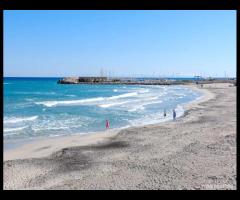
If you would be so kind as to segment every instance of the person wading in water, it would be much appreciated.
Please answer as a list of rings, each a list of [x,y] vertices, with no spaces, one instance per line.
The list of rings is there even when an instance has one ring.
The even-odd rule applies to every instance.
[[[106,120],[106,128],[107,130],[110,126],[109,120]]]
[[[177,119],[176,118],[176,113],[174,108],[173,110],[173,120]]]

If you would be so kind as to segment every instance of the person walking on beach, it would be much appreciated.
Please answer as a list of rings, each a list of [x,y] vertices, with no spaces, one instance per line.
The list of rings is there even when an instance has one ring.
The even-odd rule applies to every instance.
[[[107,130],[110,126],[109,120],[106,120],[106,128]]]
[[[164,117],[166,117],[166,109],[164,109]]]
[[[173,120],[177,119],[176,118],[176,113],[174,108],[173,110]]]

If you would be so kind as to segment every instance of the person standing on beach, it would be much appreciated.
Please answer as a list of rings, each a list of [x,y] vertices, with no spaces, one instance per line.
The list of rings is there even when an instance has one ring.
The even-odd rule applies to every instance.
[[[109,120],[106,120],[106,128],[107,130],[110,126]]]
[[[174,108],[173,110],[173,120],[177,119],[176,118],[176,113]]]
[[[166,117],[166,109],[164,109],[164,117]]]

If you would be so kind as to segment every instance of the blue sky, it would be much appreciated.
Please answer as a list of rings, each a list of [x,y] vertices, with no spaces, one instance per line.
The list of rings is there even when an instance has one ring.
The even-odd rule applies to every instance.
[[[119,76],[191,76],[197,75],[210,76],[219,76],[223,77],[225,73],[229,76],[236,77],[236,11],[138,11],[89,11],[4,11],[4,76],[48,76],[84,76],[99,75],[102,68],[106,75]]]

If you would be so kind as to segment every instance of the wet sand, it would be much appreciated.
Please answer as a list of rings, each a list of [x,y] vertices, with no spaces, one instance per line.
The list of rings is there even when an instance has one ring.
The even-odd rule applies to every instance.
[[[33,143],[11,151],[4,152],[4,189],[236,189],[236,87],[229,87],[229,83],[217,83],[215,84],[205,84],[203,88],[192,85],[187,86],[205,92],[203,98],[185,106],[185,115],[177,120],[163,123],[119,130],[110,130],[101,134],[96,134],[80,136],[71,136],[59,138],[54,138]]]

